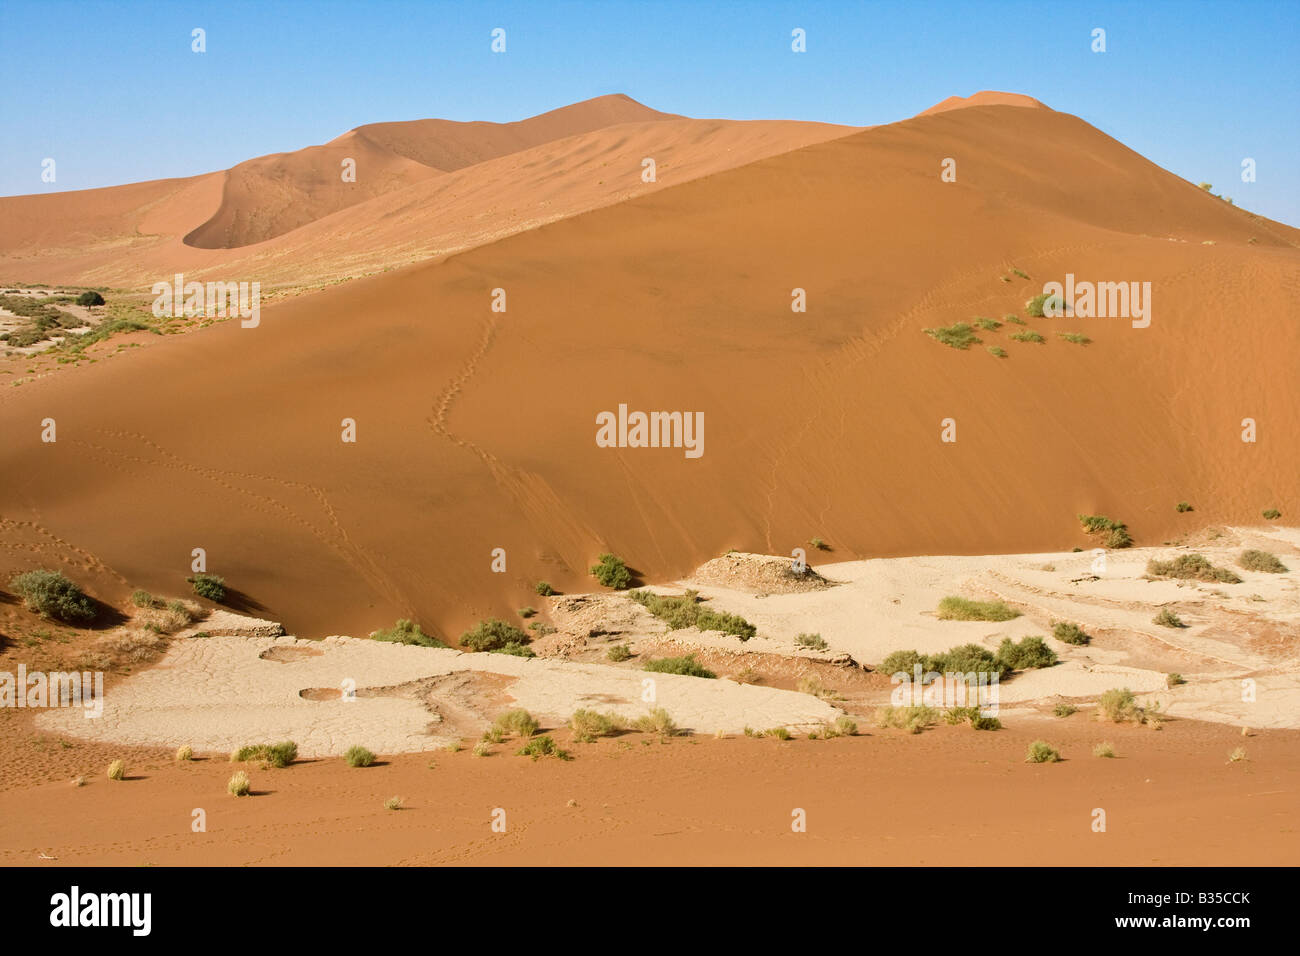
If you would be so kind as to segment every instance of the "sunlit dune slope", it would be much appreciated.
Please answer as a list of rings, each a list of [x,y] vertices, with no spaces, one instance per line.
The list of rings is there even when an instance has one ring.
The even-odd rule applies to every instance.
[[[256,330],[231,322],[0,394],[5,539],[35,542],[3,551],[4,568],[63,560],[89,574],[98,560],[118,576],[103,589],[181,590],[193,547],[205,547],[210,568],[298,634],[363,633],[403,615],[452,634],[480,615],[511,616],[543,577],[563,590],[590,586],[585,570],[600,550],[614,550],[651,580],[672,579],[728,548],[783,554],[823,537],[837,559],[898,554],[1019,552],[1089,545],[1073,516],[1086,510],[1125,520],[1139,543],[1161,543],[1185,527],[1174,503],[1193,501],[1197,523],[1257,521],[1261,508],[1300,509],[1295,370],[1300,364],[1298,231],[1248,215],[1159,169],[1076,118],[1047,110],[980,105],[922,117],[809,146],[534,229],[445,260],[355,282],[266,309]],[[1017,343],[1008,323],[965,352],[941,345],[923,329],[1023,311],[1025,299],[1068,272],[1087,280],[1151,282],[1151,327],[1135,330],[1127,319],[1025,319],[1047,342]],[[705,413],[704,450],[597,448],[595,415],[628,407]],[[42,444],[40,421],[57,419],[58,443]],[[957,158],[957,182],[940,181],[942,158]],[[507,312],[490,312],[492,289],[507,290]],[[807,313],[791,312],[792,289],[806,289]],[[1240,441],[1245,417],[1258,422],[1258,442]],[[55,538],[77,543],[85,555],[63,558]],[[344,418],[356,420],[357,443],[339,440]],[[956,420],[957,442],[940,442],[943,419]],[[1085,332],[1092,344],[1071,345],[1057,331]],[[506,573],[492,572],[493,548],[507,553]]]

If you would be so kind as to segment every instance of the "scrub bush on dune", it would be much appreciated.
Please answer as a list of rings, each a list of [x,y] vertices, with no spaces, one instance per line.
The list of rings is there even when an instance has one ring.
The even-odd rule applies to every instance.
[[[610,553],[604,553],[599,556],[597,564],[591,567],[590,572],[602,586],[617,590],[626,589],[631,583],[631,573],[622,559]]]
[[[515,626],[496,619],[487,619],[479,623],[474,629],[465,632],[461,635],[460,644],[477,652],[486,652],[502,650],[511,645],[521,647],[530,643],[531,638],[527,633]]]
[[[9,584],[17,594],[22,597],[27,608],[49,618],[54,618],[70,624],[87,624],[96,617],[96,607],[94,601],[82,592],[79,587],[60,572],[44,570],[35,570],[16,575]]]
[[[443,648],[448,647],[445,643],[432,636],[425,633],[419,625],[408,619],[399,619],[392,628],[382,629],[374,632],[370,635],[373,640],[428,647]]]
[[[226,598],[226,591],[223,578],[216,575],[201,573],[188,578],[196,595],[216,603],[221,603]]]

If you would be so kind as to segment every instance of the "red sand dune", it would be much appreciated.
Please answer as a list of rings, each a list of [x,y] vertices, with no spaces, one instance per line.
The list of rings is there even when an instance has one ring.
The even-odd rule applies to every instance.
[[[1295,370],[1299,365],[1300,232],[1226,205],[1065,113],[994,105],[944,111],[804,147],[526,231],[447,259],[361,280],[267,308],[257,330],[229,322],[0,393],[6,572],[34,561],[66,561],[114,600],[136,585],[164,594],[182,590],[192,547],[206,547],[211,569],[302,636],[367,631],[405,615],[446,632],[527,603],[540,577],[565,590],[590,586],[586,568],[600,550],[615,550],[650,579],[668,579],[729,548],[782,554],[820,535],[839,558],[909,553],[981,553],[1085,546],[1074,514],[1099,511],[1128,522],[1138,543],[1158,543],[1177,532],[1175,502],[1192,500],[1202,522],[1257,520],[1261,508],[1300,509]],[[948,349],[922,329],[1017,311],[1044,282],[1071,272],[1082,279],[1152,282],[1155,314],[1149,329],[1118,319],[1028,319],[1049,338],[1043,346],[1010,341],[1015,325],[979,335],[1010,355]],[[594,417],[625,402],[633,410],[703,411],[705,455],[692,461],[679,449],[599,449]],[[40,421],[57,418],[59,442],[41,444]],[[958,420],[958,443],[938,441],[943,418]],[[1239,441],[1243,417],[1259,422],[1258,443]],[[491,289],[507,289],[508,312],[489,311]],[[791,313],[792,288],[807,289],[808,313]],[[358,443],[340,442],[341,419],[357,420]],[[490,571],[494,547],[508,550],[507,574]],[[940,181],[942,158],[957,159],[957,183]],[[1055,330],[1086,332],[1087,347],[1062,342]],[[50,534],[85,550],[64,557]],[[455,172],[410,187],[435,188]]]

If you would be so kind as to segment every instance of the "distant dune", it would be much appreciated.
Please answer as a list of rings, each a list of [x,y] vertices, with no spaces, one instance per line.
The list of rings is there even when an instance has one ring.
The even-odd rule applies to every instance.
[[[525,604],[537,579],[584,591],[595,554],[613,549],[649,580],[672,580],[728,548],[784,554],[821,536],[837,560],[895,554],[972,554],[1088,547],[1074,515],[1099,511],[1127,522],[1138,543],[1160,543],[1185,527],[1174,503],[1193,501],[1198,522],[1251,523],[1264,508],[1300,509],[1300,401],[1293,384],[1300,361],[1300,232],[1237,209],[1163,170],[1075,117],[1048,109],[975,104],[846,135],[842,129],[660,118],[595,129],[417,180],[242,251],[289,278],[318,254],[342,265],[427,247],[416,238],[450,208],[458,220],[436,244],[488,242],[446,259],[356,281],[266,308],[257,330],[229,322],[1,393],[4,569],[59,561],[113,599],[135,586],[175,593],[195,547],[207,548],[209,567],[300,636],[365,632],[405,615],[454,635],[469,621]],[[167,274],[255,261],[180,245],[181,209],[211,218],[224,200],[214,177],[99,191],[83,217],[74,194],[43,198],[65,218],[58,234],[34,197],[0,200],[8,227],[0,272],[18,278]],[[1153,322],[1139,330],[1124,319],[1026,318],[1025,300],[1068,272],[1087,280],[1152,282]],[[619,408],[704,412],[705,454],[691,461],[678,449],[597,448],[595,415]],[[965,352],[939,344],[923,329],[1018,312],[1047,342],[1018,343],[1008,323]],[[114,217],[176,230],[154,240],[108,229]],[[638,195],[642,155],[662,156],[657,190]],[[39,441],[43,418],[58,420],[58,443]],[[358,443],[340,442],[341,419],[356,419]],[[490,312],[491,289],[507,290],[508,312]],[[956,419],[957,443],[940,442],[942,419]],[[1258,422],[1259,442],[1239,440],[1246,417]],[[940,181],[943,158],[956,158],[957,182]],[[790,311],[794,288],[807,290],[807,313]],[[496,547],[509,556],[505,574],[490,570]],[[1091,345],[1064,342],[1062,331],[1085,332]]]

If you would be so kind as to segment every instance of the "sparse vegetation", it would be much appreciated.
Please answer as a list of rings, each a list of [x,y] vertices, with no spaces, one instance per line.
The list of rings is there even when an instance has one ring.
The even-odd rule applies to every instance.
[[[1248,549],[1241,553],[1238,562],[1241,567],[1247,570],[1268,573],[1284,573],[1289,570],[1274,554],[1260,550]]]
[[[974,320],[975,325],[984,330],[989,331],[994,331],[1002,327],[1002,323],[994,319],[987,317],[976,317]]]
[[[978,344],[982,341],[975,335],[970,325],[966,323],[957,323],[951,326],[924,329],[924,332],[941,343],[956,349],[967,350],[971,344]]]
[[[490,756],[492,752],[490,748],[489,742],[485,740],[481,740],[475,744],[471,752],[474,757],[483,757]]]
[[[803,648],[819,651],[827,651],[829,644],[818,634],[801,633],[796,636],[795,641],[796,646]]]
[[[525,739],[533,736],[540,728],[539,722],[526,710],[521,708],[515,708],[500,714],[495,720],[492,729],[503,737],[513,734]]]
[[[1053,637],[1058,640],[1073,645],[1085,645],[1091,642],[1091,637],[1078,624],[1071,622],[1058,621],[1053,623]]]
[[[247,745],[236,750],[231,757],[231,762],[244,762],[254,760],[262,760],[266,766],[279,769],[286,767],[297,758],[298,749],[296,743],[289,741],[271,745],[264,744],[254,745]]]
[[[609,553],[604,553],[599,556],[597,564],[591,567],[590,572],[602,586],[617,590],[626,589],[631,583],[632,578],[631,573],[621,558]]]
[[[518,609],[518,613],[521,618],[528,619],[534,616],[539,612],[530,606],[525,606],[525,607]]]
[[[1132,691],[1127,688],[1119,688],[1106,691],[1101,695],[1098,705],[1098,718],[1108,719],[1116,723],[1132,722],[1143,724],[1159,719],[1155,708],[1146,708],[1138,705]]]
[[[517,648],[523,647],[531,642],[531,637],[519,628],[513,625],[493,618],[480,621],[474,629],[465,632],[461,635],[460,643],[476,652],[485,652],[502,651],[513,645]]]
[[[572,759],[571,755],[566,751],[558,747],[549,735],[543,735],[527,741],[520,749],[516,751],[516,755],[527,756],[535,761],[544,756],[550,756],[566,761]]]
[[[1005,322],[1023,326],[1027,324],[1024,319],[1013,313],[1009,313],[1003,316],[1004,323]]]
[[[825,541],[819,537],[813,537],[810,541],[811,546],[816,550],[822,551],[823,550],[828,550],[828,547]]]
[[[132,595],[132,602],[136,607],[145,608],[151,608],[155,606],[156,600],[149,592],[142,590],[135,590]]]
[[[235,773],[229,778],[227,786],[228,792],[237,797],[243,797],[249,795],[251,791],[251,780],[245,771],[241,770]]]
[[[1027,280],[1030,278],[1028,274],[1022,270],[1018,268],[1014,268],[1011,270],[1014,275],[1018,276],[1023,279]]]
[[[1010,670],[1019,670],[1050,667],[1058,663],[1058,656],[1046,643],[1042,637],[1028,636],[1017,643],[1010,638],[1004,638],[996,655],[997,660]]]
[[[661,707],[654,707],[647,714],[635,720],[634,726],[638,731],[657,734],[664,737],[679,736],[682,732],[672,719],[666,710]]]
[[[1045,741],[1041,740],[1036,740],[1029,745],[1027,749],[1026,762],[1035,763],[1042,763],[1059,762],[1061,758],[1059,752]]]
[[[1009,607],[1002,601],[979,602],[956,596],[949,596],[942,599],[938,607],[937,616],[943,620],[976,621],[1007,621],[1020,616],[1020,612]]]
[[[877,709],[876,720],[879,727],[904,729],[914,734],[919,734],[926,728],[935,724],[939,718],[939,711],[927,705],[910,705],[906,706],[888,706]]]
[[[840,715],[834,722],[833,726],[837,734],[843,736],[855,736],[858,730],[858,726],[856,722],[846,715]]]
[[[374,763],[376,756],[373,752],[363,746],[358,745],[354,745],[347,750],[344,755],[345,760],[350,767],[357,768],[369,767]]]
[[[1002,724],[997,717],[983,715],[979,706],[968,706],[964,707],[954,707],[944,712],[943,717],[946,724],[953,725],[968,722],[973,729],[986,731],[1002,729]]]
[[[1114,758],[1115,754],[1113,746],[1110,742],[1103,742],[1096,745],[1093,749],[1093,753],[1094,757],[1103,758]]]
[[[1263,517],[1268,520],[1275,520],[1281,517],[1281,513],[1278,509],[1270,508],[1262,512]]]
[[[1176,506],[1176,511],[1179,513],[1186,513],[1191,512],[1194,510],[1192,505],[1185,501],[1180,501]]]
[[[75,300],[76,305],[85,307],[100,306],[105,304],[105,299],[99,292],[91,290],[87,290],[78,295]]]
[[[607,659],[612,662],[619,663],[628,660],[632,656],[629,644],[618,644],[609,647],[606,653]]]
[[[697,591],[688,590],[682,596],[662,596],[646,590],[635,590],[628,593],[628,597],[645,607],[652,615],[664,621],[674,630],[693,626],[702,631],[718,631],[738,637],[744,642],[756,635],[756,627],[738,616],[728,613],[715,611],[702,603]]]
[[[1169,561],[1149,560],[1146,573],[1155,577],[1168,577],[1187,580],[1198,580],[1208,582],[1241,583],[1241,578],[1234,572],[1229,569],[1215,566],[1200,554],[1183,554]]]
[[[1230,753],[1228,763],[1243,762],[1248,760],[1246,748],[1239,746]]]
[[[27,608],[46,618],[52,618],[74,625],[86,624],[94,620],[97,614],[95,602],[74,583],[59,571],[33,570],[16,575],[11,579],[10,586],[16,594],[22,597]]]
[[[1092,340],[1084,334],[1076,332],[1057,332],[1058,336],[1065,341],[1079,345],[1086,345],[1091,344]]]
[[[680,657],[669,657],[649,660],[644,664],[643,669],[652,672],[674,674],[711,679],[715,679],[717,674],[698,663],[693,653]]]
[[[186,579],[191,584],[195,594],[215,603],[221,603],[225,600],[226,592],[224,579],[220,576],[204,573],[200,573]]]
[[[1087,534],[1092,535],[1101,534],[1106,547],[1112,549],[1122,549],[1130,547],[1133,542],[1125,523],[1119,522],[1102,515],[1085,515],[1081,514],[1077,516]]]
[[[987,350],[996,357],[1003,358],[1008,357],[1008,353],[1004,349],[999,346],[986,346]]]
[[[1043,344],[1045,341],[1045,337],[1037,331],[1031,330],[1026,330],[1014,333],[1009,337],[1016,341],[1027,343]]]
[[[822,699],[837,699],[839,695],[825,686],[816,675],[805,675],[798,680],[796,687],[797,691]]]
[[[1180,673],[1175,672],[1173,673],[1169,673],[1166,678],[1167,687],[1171,688],[1187,683]]]
[[[402,797],[398,796],[392,796],[384,802],[384,809],[391,811],[397,811],[402,809],[404,805],[404,801]]]
[[[1065,703],[1059,703],[1054,707],[1053,712],[1054,716],[1058,718],[1065,718],[1070,716],[1077,712],[1077,708],[1072,705]]]
[[[540,596],[546,597],[555,595],[557,593],[550,583],[545,581],[540,581],[535,586],[536,593]]]
[[[443,648],[448,647],[445,643],[432,636],[425,633],[418,624],[408,619],[398,619],[393,627],[376,631],[370,635],[373,640],[428,647]]]
[[[1046,293],[1039,293],[1027,301],[1025,305],[1025,310],[1029,316],[1039,318],[1047,317],[1044,310],[1051,309],[1059,314],[1063,313],[1065,304],[1063,296]]]
[[[1153,623],[1160,626],[1172,628],[1182,628],[1187,626],[1185,624],[1176,613],[1167,608],[1162,608],[1153,619]]]
[[[108,779],[115,781],[124,781],[126,769],[124,761],[120,759],[115,759],[110,764],[107,771]]]
[[[586,743],[594,742],[598,737],[609,736],[626,728],[626,721],[617,714],[602,714],[593,710],[579,709],[570,717],[570,724],[575,740]]]
[[[193,760],[193,749],[188,745],[183,745],[176,751],[175,758],[177,762],[187,762]]]

